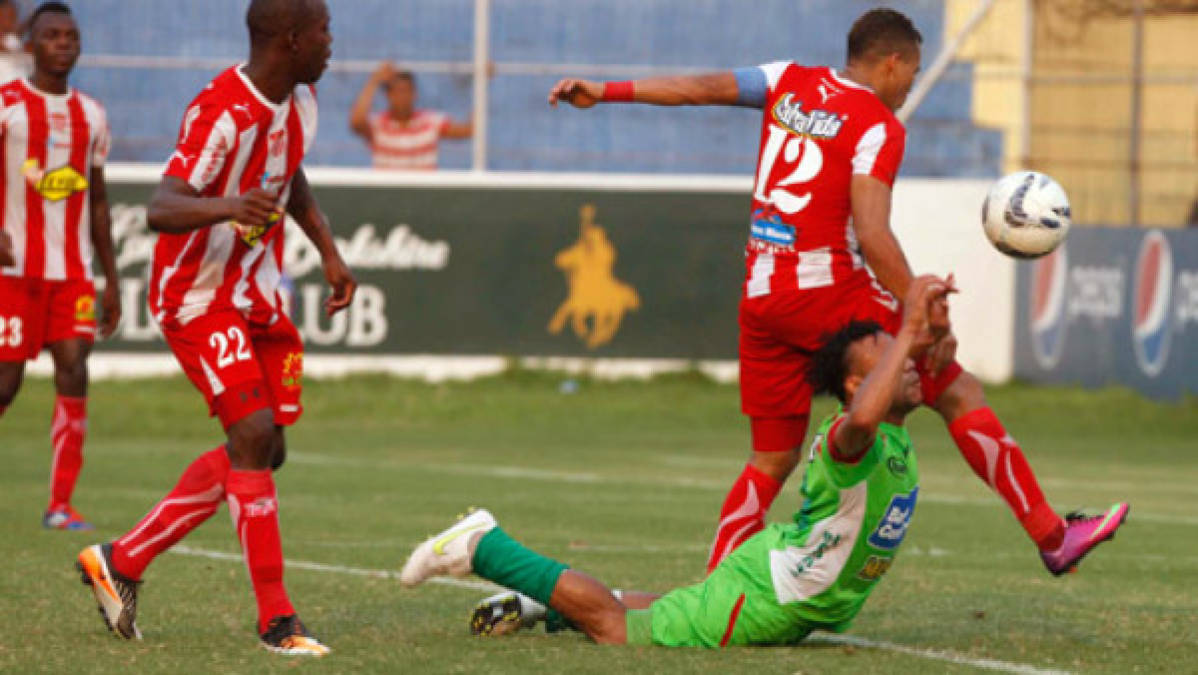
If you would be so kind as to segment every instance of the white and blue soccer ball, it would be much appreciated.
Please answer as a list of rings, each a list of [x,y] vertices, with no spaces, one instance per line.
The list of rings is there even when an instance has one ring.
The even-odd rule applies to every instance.
[[[1071,224],[1071,212],[1069,200],[1064,190],[1058,182],[1046,174],[1030,171],[1019,171],[1003,177],[992,186],[982,207],[982,224],[986,235],[995,247],[1004,254],[1017,258],[1028,259],[1041,257],[1055,250],[1066,237]]]

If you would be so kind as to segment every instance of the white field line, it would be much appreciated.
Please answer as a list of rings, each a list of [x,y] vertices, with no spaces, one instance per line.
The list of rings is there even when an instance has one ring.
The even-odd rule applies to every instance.
[[[724,492],[730,487],[731,482],[679,477],[617,477],[591,472],[575,472],[535,469],[517,466],[465,464],[408,463],[392,461],[375,462],[311,453],[289,453],[288,461],[300,464],[366,468],[373,470],[385,469],[423,471],[457,475],[480,476],[490,478],[512,478],[578,484],[614,485],[691,488]],[[1005,507],[999,498],[978,498],[939,494],[920,494],[920,503],[980,506],[994,508]],[[1152,513],[1136,510],[1133,503],[1132,520],[1198,526],[1198,516],[1187,516]]]
[[[894,652],[929,660],[945,662],[1022,675],[1068,675],[1067,671],[1047,670],[1028,665],[982,658],[975,658],[949,651],[915,647],[883,641],[877,641],[855,636],[835,635],[821,633],[809,639],[810,642],[852,646]],[[288,559],[284,561],[288,568],[324,573],[383,579],[398,579],[399,571],[361,568]],[[243,559],[239,554],[195,548],[177,544],[171,551],[178,554],[237,563],[241,563]],[[504,589],[491,583],[434,576],[429,582],[441,585],[489,593],[493,593]]]
[[[914,647],[893,642],[872,640],[851,635],[841,635],[820,633],[808,639],[809,642],[849,646],[895,652],[920,658],[969,666],[980,669],[1025,675],[1068,675],[1069,671],[1044,669],[1029,665],[991,659],[972,657],[945,650]]]

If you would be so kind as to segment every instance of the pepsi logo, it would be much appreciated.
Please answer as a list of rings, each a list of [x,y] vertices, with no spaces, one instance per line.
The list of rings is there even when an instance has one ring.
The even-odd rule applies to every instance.
[[[1065,247],[1063,246],[1052,253],[1035,261],[1031,276],[1029,312],[1029,322],[1033,351],[1037,361],[1042,368],[1050,370],[1056,367],[1063,352],[1067,322],[1066,307],[1068,265]]]
[[[1144,236],[1137,259],[1133,292],[1132,325],[1132,336],[1135,353],[1140,368],[1148,375],[1154,377],[1162,372],[1168,357],[1171,328],[1171,293],[1173,278],[1173,262],[1171,248],[1165,236],[1160,231],[1153,231]]]

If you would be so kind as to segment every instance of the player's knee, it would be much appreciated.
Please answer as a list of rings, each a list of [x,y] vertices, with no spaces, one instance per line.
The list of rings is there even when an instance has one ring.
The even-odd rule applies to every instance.
[[[286,460],[286,443],[284,434],[282,428],[275,426],[274,442],[270,465],[271,471],[278,471]]]
[[[769,452],[754,451],[750,462],[755,468],[779,482],[784,482],[794,470],[801,460],[802,450],[801,446],[797,446],[788,450]]]
[[[263,409],[249,415],[230,426],[228,430],[230,454],[235,467],[258,469],[265,469],[271,466],[275,447],[275,429],[273,421],[273,413],[268,409]]]
[[[596,644],[624,644],[627,640],[626,620],[625,611],[617,611],[613,610],[596,617],[584,624],[584,631]]]
[[[21,372],[5,368],[0,368],[0,408],[6,408],[12,404],[20,388],[22,380]]]
[[[82,396],[86,393],[88,374],[85,358],[66,360],[55,364],[55,382],[57,391],[61,394],[71,396]]]
[[[986,405],[984,390],[980,382],[970,372],[962,372],[936,401],[935,408],[947,419],[951,420]]]

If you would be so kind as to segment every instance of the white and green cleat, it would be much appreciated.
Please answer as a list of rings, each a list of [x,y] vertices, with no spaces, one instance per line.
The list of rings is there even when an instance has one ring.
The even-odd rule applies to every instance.
[[[515,591],[505,591],[484,599],[477,604],[470,618],[470,627],[472,634],[480,636],[499,636],[534,627],[538,621],[544,621],[548,612],[544,605]]]
[[[401,584],[407,587],[417,586],[433,576],[465,576],[472,572],[471,560],[473,552],[470,543],[476,534],[488,532],[497,525],[495,518],[486,509],[470,510],[453,525],[439,534],[429,538],[417,547],[409,557],[400,574]]]

